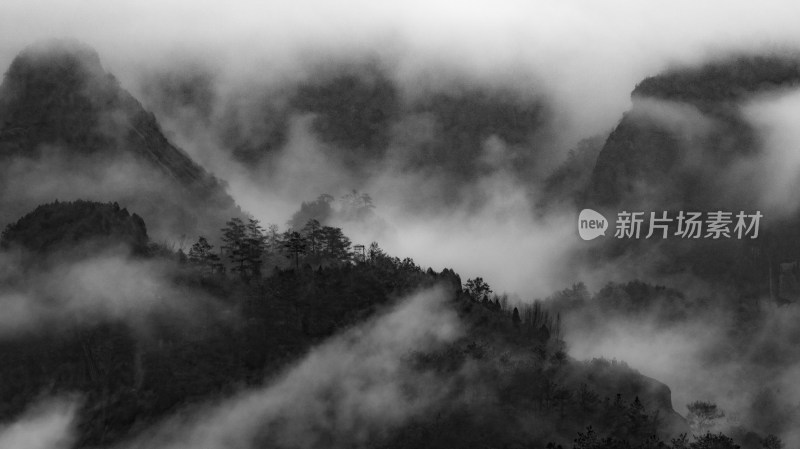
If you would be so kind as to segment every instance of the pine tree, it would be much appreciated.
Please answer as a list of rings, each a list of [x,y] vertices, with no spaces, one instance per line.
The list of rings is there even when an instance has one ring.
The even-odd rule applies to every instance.
[[[263,263],[262,257],[266,249],[266,237],[258,219],[250,218],[246,227],[245,243],[246,253],[246,263],[249,278],[253,278],[260,277],[261,273],[261,267]]]
[[[247,236],[247,228],[240,218],[234,218],[226,223],[226,227],[222,229],[223,234],[222,239],[224,243],[222,247],[226,252],[228,257],[233,265],[232,271],[238,272],[242,278],[247,278],[248,248],[246,240]]]
[[[488,301],[488,294],[493,292],[489,285],[485,283],[481,277],[477,277],[474,279],[468,279],[465,285],[466,290],[475,301]]]
[[[348,262],[351,258],[350,250],[351,242],[349,238],[345,236],[340,228],[326,226],[321,229],[322,240],[324,248],[324,253],[327,258],[339,262]]]
[[[687,405],[688,412],[687,419],[692,430],[699,434],[708,432],[714,427],[716,420],[725,416],[724,412],[715,404],[711,402],[700,401],[696,401]]]
[[[369,247],[367,253],[367,258],[371,263],[375,263],[387,257],[383,250],[379,246],[377,242],[372,242]]]
[[[629,436],[636,438],[643,438],[652,434],[656,429],[652,428],[650,418],[645,409],[638,396],[637,396],[628,408],[626,412],[627,426]]]
[[[310,219],[305,225],[302,230],[302,234],[306,240],[308,253],[315,256],[321,254],[323,242],[322,228],[319,221],[315,219]]]
[[[215,272],[221,269],[221,266],[219,256],[213,252],[213,246],[209,244],[207,240],[204,236],[200,236],[195,244],[192,245],[188,254],[188,261],[191,265],[199,267],[204,272]]]
[[[342,197],[343,211],[345,218],[352,220],[363,220],[371,216],[375,207],[372,198],[366,193],[361,194],[355,189]]]
[[[279,251],[280,238],[279,227],[275,224],[270,224],[267,226],[266,237],[267,247],[267,251],[274,253]]]
[[[299,232],[288,230],[284,233],[283,240],[283,244],[284,250],[288,258],[294,258],[295,264],[295,268],[299,270],[299,260],[301,255],[305,255],[307,246],[306,242],[303,236]]]

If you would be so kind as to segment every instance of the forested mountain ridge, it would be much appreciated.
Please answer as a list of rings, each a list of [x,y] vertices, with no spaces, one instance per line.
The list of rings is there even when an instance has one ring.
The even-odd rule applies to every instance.
[[[685,425],[672,409],[669,388],[621,364],[607,361],[577,362],[567,356],[561,336],[560,318],[542,308],[510,304],[479,278],[463,281],[451,270],[423,270],[410,259],[392,258],[373,243],[363,259],[352,253],[346,240],[347,257],[337,256],[324,263],[325,246],[318,246],[319,256],[304,248],[296,264],[298,236],[288,231],[273,254],[289,262],[271,269],[236,271],[238,256],[230,239],[222,259],[211,257],[217,251],[201,238],[187,254],[149,244],[150,251],[122,256],[126,264],[155,263],[171,287],[148,313],[146,322],[134,321],[127,314],[95,318],[63,315],[58,326],[4,338],[1,344],[5,362],[0,370],[3,404],[0,413],[4,420],[15,415],[45,390],[51,395],[80,393],[85,399],[80,412],[78,447],[97,447],[132,437],[131,430],[156,423],[169,414],[226,395],[243,386],[256,386],[290,366],[314,345],[382,313],[404,295],[437,285],[443,286],[448,304],[465,327],[464,336],[441,348],[408,353],[404,362],[414,372],[451,379],[450,396],[432,421],[415,419],[387,435],[370,437],[375,447],[464,447],[479,444],[511,444],[556,441],[565,442],[587,426],[631,441],[655,434],[675,433]],[[114,204],[63,202],[45,205],[7,228],[3,241],[5,247],[32,241],[19,232],[58,234],[51,217],[86,216],[87,208],[124,218],[128,213]],[[89,220],[80,225],[87,235],[121,236],[119,244],[126,244],[126,220]],[[92,240],[85,235],[83,239],[64,238],[62,245],[32,246],[42,252],[67,252],[67,242],[79,247]],[[519,419],[535,419],[556,426],[551,430],[519,428]],[[196,297],[191,314],[178,319],[174,312],[183,310],[182,297]],[[320,228],[311,225],[299,236],[305,246]],[[265,262],[271,259],[267,235],[262,233]],[[636,411],[636,431],[631,431],[630,410]],[[213,269],[208,263],[220,263],[230,270]],[[234,218],[223,233],[240,226]],[[64,232],[77,225],[64,219]],[[56,299],[65,293],[50,291],[47,295]],[[96,256],[90,252],[83,255],[86,261]],[[14,283],[16,289],[25,289],[25,284]]]

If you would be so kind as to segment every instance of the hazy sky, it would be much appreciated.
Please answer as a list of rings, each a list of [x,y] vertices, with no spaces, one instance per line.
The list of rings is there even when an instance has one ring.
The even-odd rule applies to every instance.
[[[515,1],[391,2],[346,0],[333,2],[303,0],[287,2],[263,1],[131,1],[73,0],[69,1],[5,0],[0,5],[0,66],[6,67],[13,55],[33,40],[58,36],[77,37],[98,49],[106,64],[124,81],[129,71],[187,49],[211,56],[239,75],[265,77],[291,73],[295,59],[310,52],[341,53],[376,51],[397,57],[399,74],[411,74],[432,62],[444,63],[475,78],[510,81],[528,90],[542,82],[561,104],[565,130],[579,125],[581,134],[591,134],[613,125],[628,105],[628,94],[637,81],[674,61],[691,61],[719,49],[800,44],[800,30],[796,25],[800,4],[793,1],[642,1],[604,0]]]

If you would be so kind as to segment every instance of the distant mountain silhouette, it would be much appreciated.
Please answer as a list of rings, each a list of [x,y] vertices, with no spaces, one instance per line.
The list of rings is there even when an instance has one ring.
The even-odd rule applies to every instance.
[[[472,182],[478,174],[504,163],[513,171],[529,176],[529,168],[539,163],[541,134],[546,133],[550,124],[548,105],[543,96],[521,96],[513,91],[486,85],[473,85],[457,82],[447,88],[432,89],[428,92],[411,94],[392,78],[390,71],[378,61],[340,63],[329,62],[313,69],[309,77],[288,83],[277,92],[248,93],[247,101],[235,101],[219,120],[220,134],[232,150],[233,156],[249,169],[264,164],[271,167],[273,157],[287,144],[293,117],[310,116],[309,129],[323,145],[325,154],[357,174],[371,175],[376,163],[388,161],[397,169],[431,174],[443,178],[448,184],[461,185]],[[178,102],[185,100],[183,92],[204,92],[204,78],[161,74],[160,81],[148,83],[148,94],[157,98],[167,96]],[[191,104],[201,117],[205,108],[204,95]],[[250,104],[251,114],[241,114],[242,103]],[[175,78],[184,80],[179,94],[174,87]],[[170,107],[164,106],[163,113],[170,115]],[[445,197],[451,192],[440,192]]]
[[[755,94],[777,89],[795,86],[799,83],[800,63],[796,56],[739,55],[708,63],[696,69],[678,69],[647,78],[638,84],[633,91],[633,96],[660,98],[673,101],[685,101],[699,106],[706,105],[709,110],[714,109],[723,103],[741,101]]]
[[[168,141],[152,113],[147,112],[139,102],[119,85],[117,80],[102,68],[98,54],[88,46],[69,40],[55,40],[32,45],[20,53],[11,64],[0,87],[0,159],[5,165],[18,158],[36,161],[48,156],[70,163],[91,172],[104,167],[113,167],[116,161],[132,162],[144,172],[164,181],[166,187],[139,197],[149,207],[136,207],[150,216],[149,221],[155,221],[180,211],[182,216],[171,220],[180,222],[203,221],[203,214],[212,210],[230,211],[236,209],[233,200],[228,196],[222,183],[193,161],[188,155]],[[191,211],[192,205],[203,205],[207,210]]]

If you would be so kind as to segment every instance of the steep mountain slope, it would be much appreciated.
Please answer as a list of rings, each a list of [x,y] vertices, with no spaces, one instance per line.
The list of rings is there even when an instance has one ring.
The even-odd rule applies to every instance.
[[[86,180],[77,196],[107,201],[118,200],[134,205],[161,231],[175,230],[179,221],[186,228],[216,228],[218,209],[223,217],[233,215],[235,206],[222,184],[166,139],[154,117],[109,74],[102,68],[98,54],[89,47],[73,41],[50,41],[31,46],[20,53],[11,64],[0,87],[0,156],[6,171],[0,196],[16,205],[15,212],[21,207],[30,207],[44,200],[48,201],[75,193],[75,177]],[[36,193],[25,192],[20,178],[25,178]],[[115,190],[125,195],[105,198],[104,193]],[[62,189],[64,182],[73,188]],[[192,210],[192,205],[206,206]]]
[[[732,287],[737,296],[748,298],[768,295],[777,281],[771,273],[779,272],[777,263],[796,259],[800,254],[800,216],[765,210],[762,188],[771,174],[762,172],[759,162],[765,153],[763,138],[744,112],[748,102],[797,87],[800,83],[800,60],[793,56],[773,55],[769,56],[733,56],[697,67],[676,69],[643,80],[632,92],[632,106],[608,137],[598,156],[581,205],[603,212],[610,219],[622,211],[646,212],[640,239],[607,239],[597,245],[587,258],[601,264],[611,258],[628,257],[640,272],[679,274],[690,273]],[[758,239],[715,239],[704,238],[686,239],[677,236],[677,215],[680,210],[706,213],[714,211],[764,213]],[[672,219],[669,238],[645,239],[650,212],[667,211]]]
[[[632,92],[633,105],[610,135],[598,157],[589,187],[587,203],[599,206],[647,206],[662,210],[684,206],[707,207],[744,207],[753,205],[754,198],[732,193],[720,175],[741,157],[758,152],[760,143],[752,127],[744,118],[740,108],[744,102],[759,95],[800,85],[800,60],[777,56],[740,56],[722,60],[693,69],[679,69],[645,79]]]

